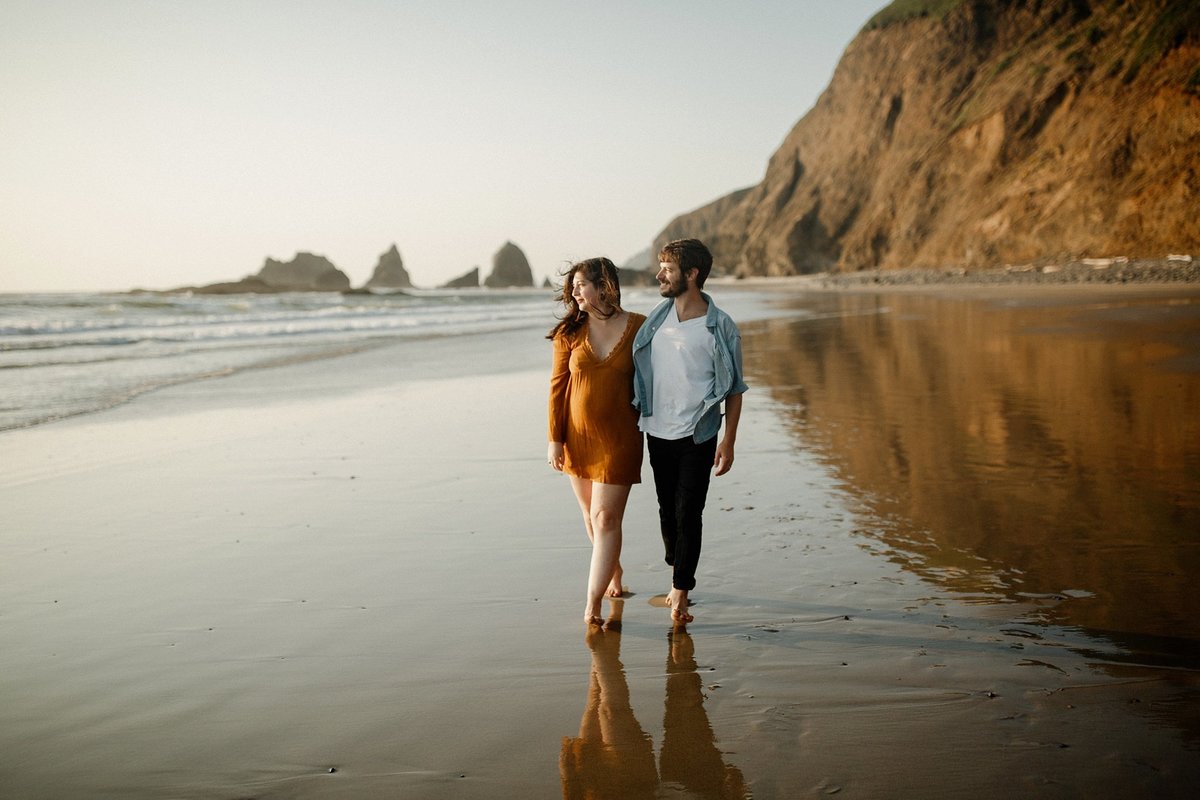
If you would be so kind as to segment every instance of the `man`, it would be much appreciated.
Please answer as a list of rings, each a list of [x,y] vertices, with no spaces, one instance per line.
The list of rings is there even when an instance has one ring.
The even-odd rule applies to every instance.
[[[640,411],[639,427],[645,432],[657,496],[666,563],[673,566],[672,588],[666,599],[676,622],[690,622],[688,594],[694,587],[701,546],[702,516],[712,469],[718,477],[731,469],[745,383],[742,378],[741,338],[736,324],[701,290],[712,268],[712,255],[704,244],[692,238],[669,242],[659,253],[660,268],[657,275],[663,300],[649,315],[634,340],[633,353],[635,372],[633,405]],[[724,403],[725,433],[718,441]]]

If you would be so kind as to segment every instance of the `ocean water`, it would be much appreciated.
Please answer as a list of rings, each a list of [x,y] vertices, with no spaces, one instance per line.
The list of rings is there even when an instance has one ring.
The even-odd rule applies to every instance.
[[[120,294],[114,293],[26,294],[0,295],[0,430],[24,427],[106,408],[166,385],[313,358],[331,357],[400,337],[461,335],[526,327],[550,327],[558,307],[550,290],[478,290],[455,291],[419,290],[387,294],[294,293],[263,295]]]

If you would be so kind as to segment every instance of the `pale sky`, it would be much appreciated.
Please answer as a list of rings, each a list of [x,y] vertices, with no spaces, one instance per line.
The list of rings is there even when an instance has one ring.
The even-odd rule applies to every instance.
[[[340,0],[327,2],[248,0],[0,0],[0,292],[163,288],[236,279],[259,271],[266,256],[289,261],[298,250],[325,255],[359,286],[368,279],[380,254],[396,243],[415,285],[435,286],[479,265],[486,276],[494,253],[509,239],[525,251],[538,281],[572,261],[603,254],[620,263],[645,247],[673,217],[761,179],[769,157],[826,86],[843,49],[885,0],[670,0],[637,2]]]

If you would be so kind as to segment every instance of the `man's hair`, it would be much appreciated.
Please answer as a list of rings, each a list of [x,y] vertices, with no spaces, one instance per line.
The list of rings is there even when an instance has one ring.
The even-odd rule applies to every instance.
[[[659,262],[668,262],[677,264],[681,272],[685,273],[689,270],[694,269],[698,270],[696,280],[697,288],[702,288],[712,268],[713,258],[707,247],[697,239],[678,239],[668,243],[659,251],[658,258]]]

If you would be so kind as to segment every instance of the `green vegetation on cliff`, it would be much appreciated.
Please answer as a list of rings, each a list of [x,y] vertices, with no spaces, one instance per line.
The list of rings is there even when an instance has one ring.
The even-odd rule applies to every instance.
[[[963,0],[897,0],[877,13],[865,24],[864,30],[872,30],[881,29],[916,18],[927,17],[941,18],[956,7],[962,4]]]
[[[1185,40],[1200,38],[1200,4],[1193,0],[1165,0],[1160,11],[1156,13],[1153,23],[1138,42],[1133,51],[1130,65],[1124,77],[1126,83],[1131,82],[1147,62],[1158,58],[1167,52],[1183,44]]]

